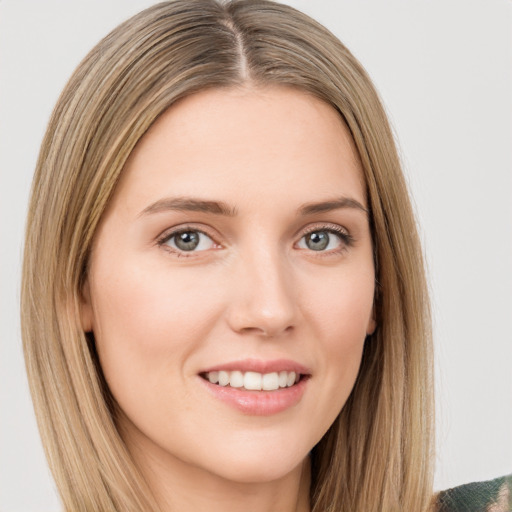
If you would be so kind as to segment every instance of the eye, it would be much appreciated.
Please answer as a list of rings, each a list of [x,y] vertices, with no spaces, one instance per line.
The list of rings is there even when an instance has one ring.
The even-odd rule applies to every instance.
[[[297,246],[302,249],[307,249],[318,252],[335,251],[351,244],[351,236],[340,228],[330,228],[328,229],[316,229],[309,232],[302,237],[298,243]]]
[[[206,234],[198,230],[190,229],[186,229],[167,235],[160,243],[161,245],[165,245],[178,252],[195,252],[204,251],[215,247],[215,242]]]

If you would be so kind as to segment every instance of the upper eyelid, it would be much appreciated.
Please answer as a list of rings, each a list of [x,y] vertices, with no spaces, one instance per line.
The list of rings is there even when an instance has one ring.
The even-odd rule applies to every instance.
[[[184,232],[191,231],[196,231],[205,235],[212,239],[216,243],[218,243],[214,234],[210,233],[208,229],[191,225],[186,225],[169,228],[163,231],[158,235],[156,239],[158,243],[161,243],[172,238],[172,237]]]
[[[330,231],[339,234],[341,232],[347,235],[347,236],[351,236],[350,231],[345,227],[341,225],[333,223],[328,223],[330,222],[325,223],[319,222],[320,223],[315,223],[307,226],[298,231],[297,236],[303,237],[313,232],[322,230],[326,231]]]
[[[322,225],[312,226],[308,228],[305,228],[304,232],[306,233],[324,230],[325,231],[337,231],[335,232],[342,231],[348,233],[348,230],[342,226],[337,225],[333,224],[325,224],[327,225]]]
[[[211,228],[207,227],[205,229],[202,225],[199,227],[193,223],[187,223],[185,224],[167,228],[160,233],[157,237],[159,239],[188,231],[197,231],[211,237],[215,237],[215,234],[210,233]],[[306,233],[306,234],[312,231],[324,229],[331,229],[335,231],[341,230],[349,234],[349,230],[345,227],[336,223],[324,222],[320,222],[316,223],[312,223],[297,230],[295,236]]]

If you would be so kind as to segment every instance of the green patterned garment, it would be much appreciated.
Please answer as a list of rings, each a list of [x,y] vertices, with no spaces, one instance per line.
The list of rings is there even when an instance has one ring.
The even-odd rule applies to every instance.
[[[512,512],[512,475],[489,481],[472,483],[460,486],[440,492],[437,500],[438,512]]]

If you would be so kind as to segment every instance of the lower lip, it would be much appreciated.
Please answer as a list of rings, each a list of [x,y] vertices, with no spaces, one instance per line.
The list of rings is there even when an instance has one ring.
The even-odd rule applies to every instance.
[[[214,397],[248,415],[252,415],[263,416],[276,414],[284,411],[298,404],[304,394],[308,380],[307,378],[303,378],[293,386],[273,391],[251,391],[240,388],[235,388],[228,386],[222,386],[211,383],[201,377],[199,377],[208,390]]]

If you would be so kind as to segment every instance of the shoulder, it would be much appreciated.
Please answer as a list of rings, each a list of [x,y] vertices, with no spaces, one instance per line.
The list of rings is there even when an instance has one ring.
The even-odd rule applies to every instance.
[[[507,476],[488,481],[470,483],[440,492],[437,497],[437,512],[512,512],[512,475]]]

